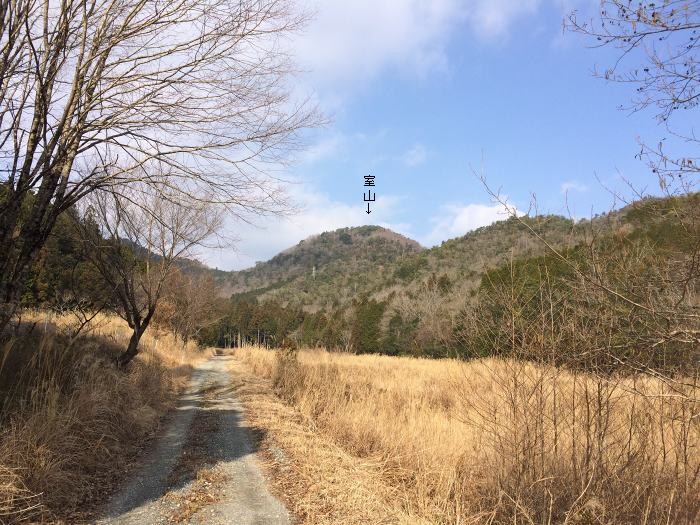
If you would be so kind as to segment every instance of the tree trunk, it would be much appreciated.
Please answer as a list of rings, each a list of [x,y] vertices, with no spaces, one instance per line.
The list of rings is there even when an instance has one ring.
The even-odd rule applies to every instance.
[[[60,210],[51,200],[54,196],[58,180],[54,173],[48,172],[44,176],[41,186],[30,202],[30,211],[25,223],[19,226],[19,215],[21,207],[27,200],[29,193],[8,189],[8,193],[0,204],[0,224],[4,230],[0,236],[0,334],[2,334],[19,307],[31,267],[34,265],[40,251],[54,226]]]
[[[6,328],[7,328],[17,309],[17,303],[10,303],[0,302],[0,337],[4,332]]]
[[[22,296],[24,292],[30,270],[34,265],[47,235],[38,236],[31,239],[32,247],[10,248],[11,252],[7,257],[4,266],[10,267],[0,275],[0,335],[5,331],[13,317],[20,307]]]
[[[0,205],[0,334],[2,334],[16,312],[19,306],[21,295],[18,291],[18,285],[14,261],[17,250],[15,235],[19,218],[22,200],[17,192],[8,187],[6,195]]]
[[[117,364],[119,368],[123,368],[127,366],[139,352],[139,342],[145,330],[144,326],[140,328],[135,328],[133,332],[126,350],[117,358]]]

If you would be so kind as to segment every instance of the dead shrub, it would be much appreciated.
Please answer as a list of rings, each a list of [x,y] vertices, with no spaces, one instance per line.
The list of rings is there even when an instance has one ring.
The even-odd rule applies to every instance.
[[[180,378],[188,373],[187,363],[162,360],[151,346],[125,371],[116,370],[113,359],[124,348],[119,337],[110,338],[94,333],[72,340],[54,329],[40,334],[28,334],[5,341],[0,359],[5,365],[0,370],[0,511],[0,523],[15,523],[28,520],[41,521],[57,519],[89,505],[90,501],[103,497],[113,480],[134,457],[146,438],[157,429],[161,417],[171,404]]]
[[[382,481],[394,490],[402,512],[423,523],[451,523],[686,524],[696,523],[700,513],[700,431],[697,418],[700,408],[694,397],[679,395],[662,381],[646,377],[621,377],[603,376],[511,359],[483,359],[467,362],[328,353],[316,350],[301,350],[289,355],[256,348],[242,348],[235,352],[251,371],[274,381],[274,391],[306,419],[309,428],[315,429],[354,456],[359,465],[380,466]],[[386,518],[377,513],[377,523]]]

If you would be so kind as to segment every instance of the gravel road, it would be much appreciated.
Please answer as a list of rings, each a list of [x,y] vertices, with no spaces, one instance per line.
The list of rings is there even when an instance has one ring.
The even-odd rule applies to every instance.
[[[141,466],[107,505],[104,517],[96,522],[105,525],[150,525],[178,523],[221,525],[288,525],[291,521],[286,509],[269,491],[254,456],[254,450],[248,429],[243,426],[240,418],[241,408],[232,391],[227,368],[231,357],[216,356],[196,368],[187,392],[181,399],[173,415],[151,451],[145,457]]]

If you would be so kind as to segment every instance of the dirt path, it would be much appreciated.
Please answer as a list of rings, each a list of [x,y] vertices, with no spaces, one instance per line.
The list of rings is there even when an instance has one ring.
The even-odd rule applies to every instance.
[[[285,525],[291,523],[288,513],[281,503],[270,494],[253,455],[254,450],[248,429],[241,425],[241,407],[234,397],[227,368],[230,357],[213,357],[195,371],[189,388],[151,452],[144,458],[142,466],[109,503],[100,524],[151,525],[170,523],[260,525]]]

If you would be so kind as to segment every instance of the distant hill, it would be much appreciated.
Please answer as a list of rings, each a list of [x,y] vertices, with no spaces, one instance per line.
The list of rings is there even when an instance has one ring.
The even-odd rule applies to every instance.
[[[382,274],[389,268],[393,268],[396,263],[424,250],[417,242],[390,230],[377,226],[363,226],[341,229],[312,236],[285,250],[266,262],[261,262],[252,268],[223,275],[217,271],[217,280],[224,294],[243,294],[264,298],[274,297],[285,302],[312,303],[320,302],[304,297],[311,293],[325,297],[342,288],[352,289],[354,282],[365,278],[369,283],[376,274]]]
[[[700,196],[694,194],[683,198],[665,199],[644,199],[618,210],[586,220],[575,220],[555,215],[506,219],[475,230],[426,250],[416,242],[389,230],[375,226],[345,228],[311,237],[253,268],[235,272],[212,271],[223,297],[232,297],[222,312],[222,319],[207,335],[210,344],[224,344],[240,334],[249,341],[282,341],[288,337],[299,344],[416,355],[445,355],[457,347],[461,314],[475,307],[492,275],[505,275],[517,268],[539,269],[544,261],[555,261],[538,235],[553,247],[585,257],[591,242],[614,258],[620,246],[648,246],[661,260],[682,261],[692,251],[698,238],[688,233],[700,204]],[[557,278],[561,266],[552,263],[550,277]]]
[[[484,270],[498,265],[511,256],[520,256],[537,253],[543,249],[516,219],[501,221],[478,229],[429,249],[422,248],[419,243],[395,232],[378,226],[366,226],[340,229],[313,236],[280,253],[268,261],[259,263],[254,268],[231,272],[213,271],[222,296],[236,295],[243,298],[261,301],[272,300],[283,305],[299,307],[307,311],[329,310],[343,306],[361,294],[380,300],[401,293],[416,294],[424,282],[434,275],[465,293],[477,287]],[[539,230],[555,243],[561,243],[571,239],[575,226],[571,220],[558,216],[541,216],[531,220],[533,227]]]

